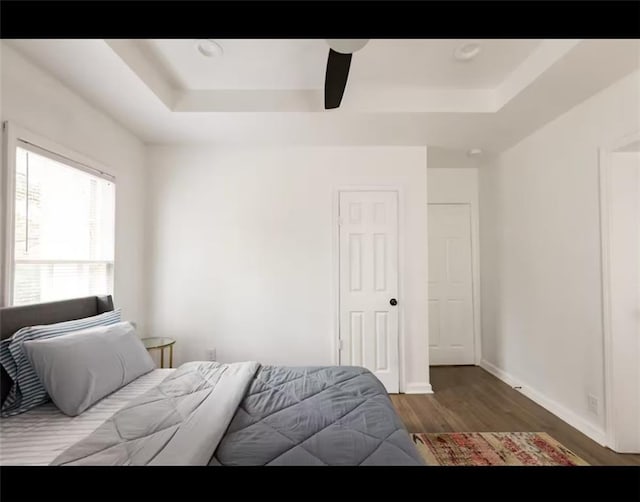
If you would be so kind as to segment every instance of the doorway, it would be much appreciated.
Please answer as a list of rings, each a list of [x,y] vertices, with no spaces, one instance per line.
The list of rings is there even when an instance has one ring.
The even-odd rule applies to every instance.
[[[611,148],[602,150],[600,157],[600,175],[602,254],[604,350],[606,423],[607,445],[615,451],[622,453],[640,453],[640,133],[619,142]]]

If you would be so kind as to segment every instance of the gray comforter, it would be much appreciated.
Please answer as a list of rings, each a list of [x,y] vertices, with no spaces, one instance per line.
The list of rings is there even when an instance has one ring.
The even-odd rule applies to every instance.
[[[191,362],[183,365],[159,385],[128,404],[91,434],[68,449],[53,461],[55,465],[284,465],[423,465],[420,457],[396,413],[384,388],[374,375],[364,368],[344,367],[289,368],[246,363],[224,364],[212,362]]]
[[[235,465],[423,465],[421,458],[396,412],[381,382],[367,369],[360,367],[295,367],[263,366],[257,372],[225,435],[217,448],[211,464]]]

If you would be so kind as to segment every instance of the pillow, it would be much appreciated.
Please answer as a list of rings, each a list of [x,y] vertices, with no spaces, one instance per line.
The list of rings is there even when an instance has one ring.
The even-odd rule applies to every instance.
[[[70,416],[78,415],[99,400],[137,378],[155,368],[155,364],[130,322],[122,322],[109,326],[100,326],[53,338],[27,341],[23,344],[28,358],[42,383],[52,400],[61,411]]]
[[[111,325],[121,321],[121,311],[118,309],[95,316],[53,324],[25,327],[19,330],[9,338],[0,341],[0,363],[12,380],[12,387],[2,405],[0,416],[4,417],[21,413],[46,402],[49,398],[27,358],[22,346],[26,340],[45,339],[61,336],[76,331],[96,326]]]

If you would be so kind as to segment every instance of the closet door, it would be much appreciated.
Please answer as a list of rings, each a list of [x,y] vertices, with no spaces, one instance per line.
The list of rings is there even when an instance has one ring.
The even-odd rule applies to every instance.
[[[473,316],[471,227],[470,206],[466,204],[428,204],[428,241],[429,269],[428,273],[429,299],[429,325],[430,365],[474,365],[474,327]]]

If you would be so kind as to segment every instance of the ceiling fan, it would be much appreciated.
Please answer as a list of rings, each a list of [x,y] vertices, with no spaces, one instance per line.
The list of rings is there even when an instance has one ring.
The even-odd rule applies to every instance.
[[[343,96],[347,81],[351,61],[353,53],[364,47],[369,39],[328,39],[327,42],[330,48],[328,56],[325,78],[324,99],[324,109],[334,109],[339,107]]]

